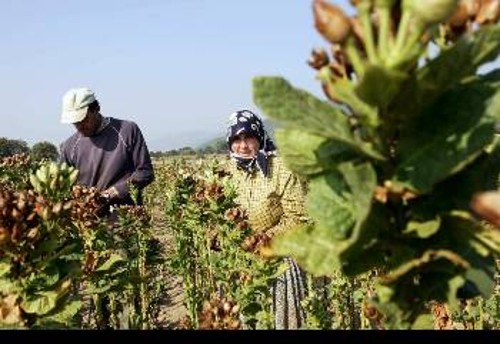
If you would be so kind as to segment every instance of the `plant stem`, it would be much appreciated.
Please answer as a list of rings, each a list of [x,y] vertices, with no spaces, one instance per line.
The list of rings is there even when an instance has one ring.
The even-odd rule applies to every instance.
[[[406,65],[410,61],[419,55],[415,50],[420,43],[419,42],[426,27],[423,23],[417,20],[413,22],[414,25],[411,32],[408,33],[406,38],[404,42],[397,49],[390,60],[387,65],[389,68],[393,68],[398,69],[402,66]],[[420,48],[418,52],[421,52]]]
[[[378,53],[380,60],[384,61],[387,58],[388,54],[392,47],[393,43],[392,38],[390,34],[390,29],[391,19],[390,8],[385,6],[378,8],[380,23],[379,21],[378,44]]]
[[[358,8],[360,20],[363,32],[364,44],[367,54],[368,59],[371,64],[375,64],[378,62],[378,58],[377,53],[375,48],[374,37],[370,15],[370,8],[371,4],[367,1],[359,3]]]
[[[407,34],[410,27],[411,19],[411,12],[404,8],[401,20],[399,24],[396,39],[394,48],[390,56],[391,58],[387,61],[389,66],[391,61],[399,58],[400,53],[406,40]]]
[[[345,49],[346,56],[348,57],[350,63],[351,63],[356,74],[358,79],[361,79],[363,74],[364,74],[365,68],[363,60],[359,53],[359,52],[355,44],[354,38],[352,36],[348,38],[346,43],[344,47]]]

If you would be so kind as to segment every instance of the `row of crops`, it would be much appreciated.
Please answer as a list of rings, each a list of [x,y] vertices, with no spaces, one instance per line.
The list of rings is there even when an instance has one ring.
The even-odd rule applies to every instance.
[[[213,157],[201,160],[169,159],[154,162],[158,179],[146,189],[145,206],[120,207],[109,217],[98,217],[105,205],[97,190],[74,185],[75,171],[70,167],[47,162],[33,162],[25,155],[4,158],[0,163],[0,325],[4,328],[150,329],[161,328],[190,329],[273,329],[270,288],[272,280],[284,270],[281,258],[269,256],[267,248],[273,240],[266,235],[252,230],[247,221],[245,212],[234,202],[235,190],[224,168],[224,157]],[[374,295],[373,283],[383,271],[371,271],[356,277],[348,277],[339,272],[328,276],[308,276],[308,293],[303,303],[308,329],[380,329],[387,328],[382,314],[368,302]],[[414,327],[431,328],[461,328],[474,329],[499,327],[499,294],[497,290],[489,300],[478,298],[465,301],[455,310],[442,303],[429,303],[427,313],[420,318]],[[160,322],[158,317],[167,295],[168,276],[179,276],[182,282],[187,317],[175,325]],[[160,239],[166,232],[171,239],[170,246]]]

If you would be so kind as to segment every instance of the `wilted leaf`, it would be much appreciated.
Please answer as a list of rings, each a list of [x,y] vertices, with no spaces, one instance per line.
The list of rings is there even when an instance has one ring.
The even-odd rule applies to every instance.
[[[18,296],[13,294],[0,298],[0,327],[6,326],[13,327],[20,327],[24,326],[24,322],[23,315],[18,303]]]

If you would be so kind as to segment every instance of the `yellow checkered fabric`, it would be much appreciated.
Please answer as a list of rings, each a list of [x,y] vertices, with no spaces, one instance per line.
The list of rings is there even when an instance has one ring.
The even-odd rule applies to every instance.
[[[236,200],[248,212],[250,224],[253,230],[258,231],[264,231],[270,235],[274,235],[295,227],[306,220],[304,205],[305,197],[305,192],[304,183],[285,166],[281,158],[277,156],[271,156],[269,159],[269,173],[268,177],[264,177],[260,171],[256,170],[252,175],[248,175],[247,172],[237,168],[233,160],[229,161],[229,169],[238,192]]]

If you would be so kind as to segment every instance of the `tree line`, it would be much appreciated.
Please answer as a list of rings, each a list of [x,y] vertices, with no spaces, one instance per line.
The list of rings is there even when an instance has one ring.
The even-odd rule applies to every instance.
[[[56,161],[59,156],[59,151],[56,145],[47,141],[36,142],[31,148],[26,141],[18,139],[11,139],[3,137],[0,137],[0,159],[6,157],[18,154],[28,154],[33,160],[38,161],[44,159],[52,161]],[[185,147],[163,151],[152,151],[151,156],[155,158],[173,156],[199,155],[214,154],[222,154],[227,152],[227,146],[224,139],[220,138],[213,141],[212,143],[199,148]]]
[[[150,153],[153,158],[158,158],[172,156],[200,155],[215,154],[222,154],[227,153],[227,145],[224,138],[218,138],[211,143],[202,147],[198,148],[193,148],[188,146],[177,149],[170,150],[164,151],[153,151]]]
[[[52,161],[56,161],[59,156],[58,148],[53,144],[47,141],[43,141],[35,143],[30,147],[26,141],[17,139],[11,139],[3,137],[0,137],[0,159],[6,157],[18,154],[28,154],[33,160],[38,161],[44,159]]]

